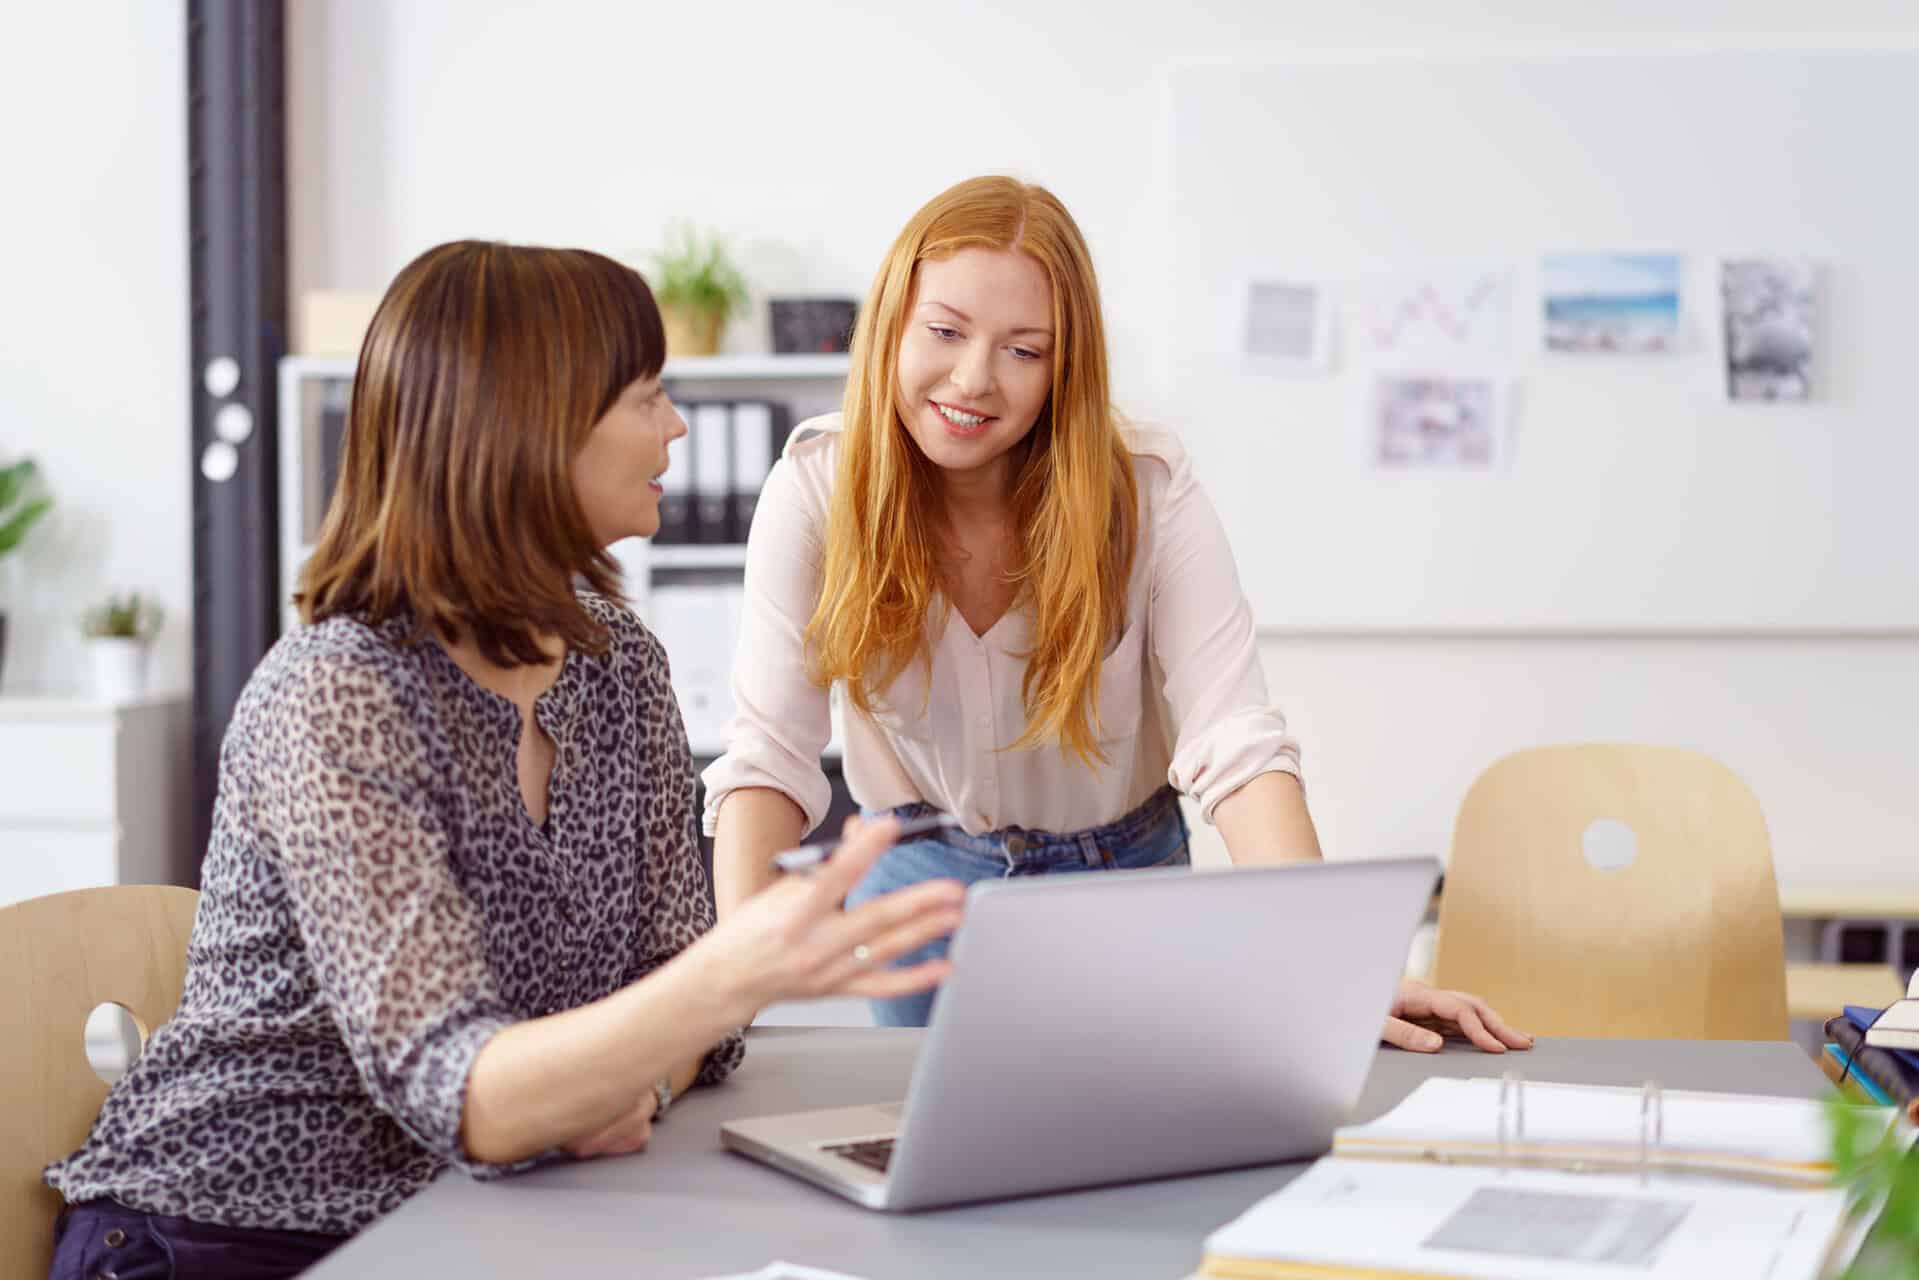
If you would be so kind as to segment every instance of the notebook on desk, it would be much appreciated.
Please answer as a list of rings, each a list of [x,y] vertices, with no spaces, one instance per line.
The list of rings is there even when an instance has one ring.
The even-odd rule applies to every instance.
[[[1894,1003],[1873,1019],[1865,1031],[1865,1039],[1868,1044],[1881,1048],[1906,1051],[1919,1050],[1919,970],[1915,970],[1909,982],[1907,998]]]
[[[1866,1030],[1879,1016],[1880,1010],[1847,1005],[1842,1016],[1826,1020],[1825,1031],[1830,1043],[1823,1047],[1827,1058],[1838,1061],[1838,1073],[1828,1072],[1843,1089],[1857,1088],[1876,1103],[1904,1108],[1910,1123],[1919,1127],[1919,1052],[1877,1047],[1866,1041]]]

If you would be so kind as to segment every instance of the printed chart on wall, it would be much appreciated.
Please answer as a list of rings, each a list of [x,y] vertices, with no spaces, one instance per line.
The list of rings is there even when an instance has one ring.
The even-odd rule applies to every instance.
[[[1883,122],[1919,114],[1919,49],[1420,58],[1358,63],[1199,64],[1173,71],[1167,119],[1176,423],[1224,520],[1260,625],[1272,631],[1919,632],[1919,415],[1908,369],[1919,286],[1919,171],[1884,161]]]

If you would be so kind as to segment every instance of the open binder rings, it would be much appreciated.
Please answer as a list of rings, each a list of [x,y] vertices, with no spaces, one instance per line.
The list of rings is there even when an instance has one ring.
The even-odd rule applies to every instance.
[[[1489,1125],[1488,1141],[1475,1141],[1459,1132],[1403,1135],[1369,1135],[1370,1125],[1343,1131],[1335,1138],[1334,1155],[1349,1157],[1580,1173],[1636,1173],[1642,1185],[1658,1172],[1701,1174],[1789,1186],[1814,1187],[1829,1185],[1833,1174],[1831,1163],[1807,1149],[1766,1152],[1697,1145],[1677,1147],[1667,1145],[1667,1095],[1655,1079],[1644,1080],[1637,1091],[1637,1130],[1606,1138],[1601,1131],[1579,1136],[1529,1137],[1527,1129],[1527,1084],[1521,1071],[1506,1071],[1497,1082],[1497,1110]],[[1537,1085],[1538,1089],[1590,1091],[1594,1095],[1616,1095],[1623,1091],[1610,1086]],[[1736,1120],[1737,1097],[1723,1094],[1728,1120]],[[1683,1094],[1688,1101],[1712,1095]],[[1761,1105],[1774,1100],[1751,1099]]]

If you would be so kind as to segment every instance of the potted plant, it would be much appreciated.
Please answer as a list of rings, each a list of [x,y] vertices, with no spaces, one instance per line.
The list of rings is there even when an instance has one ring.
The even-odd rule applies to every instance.
[[[1868,1111],[1834,1097],[1828,1100],[1827,1109],[1836,1181],[1848,1189],[1855,1213],[1878,1215],[1861,1251],[1842,1274],[1842,1280],[1908,1280],[1919,1272],[1919,1151],[1912,1150]]]
[[[158,604],[149,596],[130,592],[112,595],[83,615],[83,631],[87,639],[91,659],[94,696],[106,701],[119,702],[137,699],[145,693],[150,642],[158,630],[163,614]]]
[[[745,281],[719,236],[702,236],[687,224],[678,223],[669,230],[667,248],[651,255],[654,269],[648,282],[662,313],[669,357],[711,355],[717,351],[727,319],[748,301]]]
[[[51,498],[39,491],[37,466],[32,459],[22,459],[0,467],[0,569],[5,567],[6,557],[16,549],[27,534],[53,504]],[[0,598],[0,673],[4,672],[7,618],[4,598]]]

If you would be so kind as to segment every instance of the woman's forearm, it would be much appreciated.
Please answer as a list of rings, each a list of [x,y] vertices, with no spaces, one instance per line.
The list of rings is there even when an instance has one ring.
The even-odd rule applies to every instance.
[[[743,788],[726,796],[719,811],[715,837],[714,882],[717,915],[724,920],[737,906],[767,886],[775,878],[772,855],[799,842],[805,833],[805,814],[782,792],[764,788]]]
[[[1322,853],[1299,779],[1293,774],[1278,771],[1258,774],[1217,805],[1212,816],[1235,866],[1273,865],[1291,862],[1320,860]]]
[[[468,1075],[460,1134],[469,1157],[490,1164],[520,1160],[597,1132],[626,1111],[660,1079],[673,1079],[676,1093],[691,1083],[707,1050],[754,1015],[747,1000],[730,998],[706,973],[691,951],[610,996],[579,1008],[518,1023],[495,1036],[483,1046]]]

